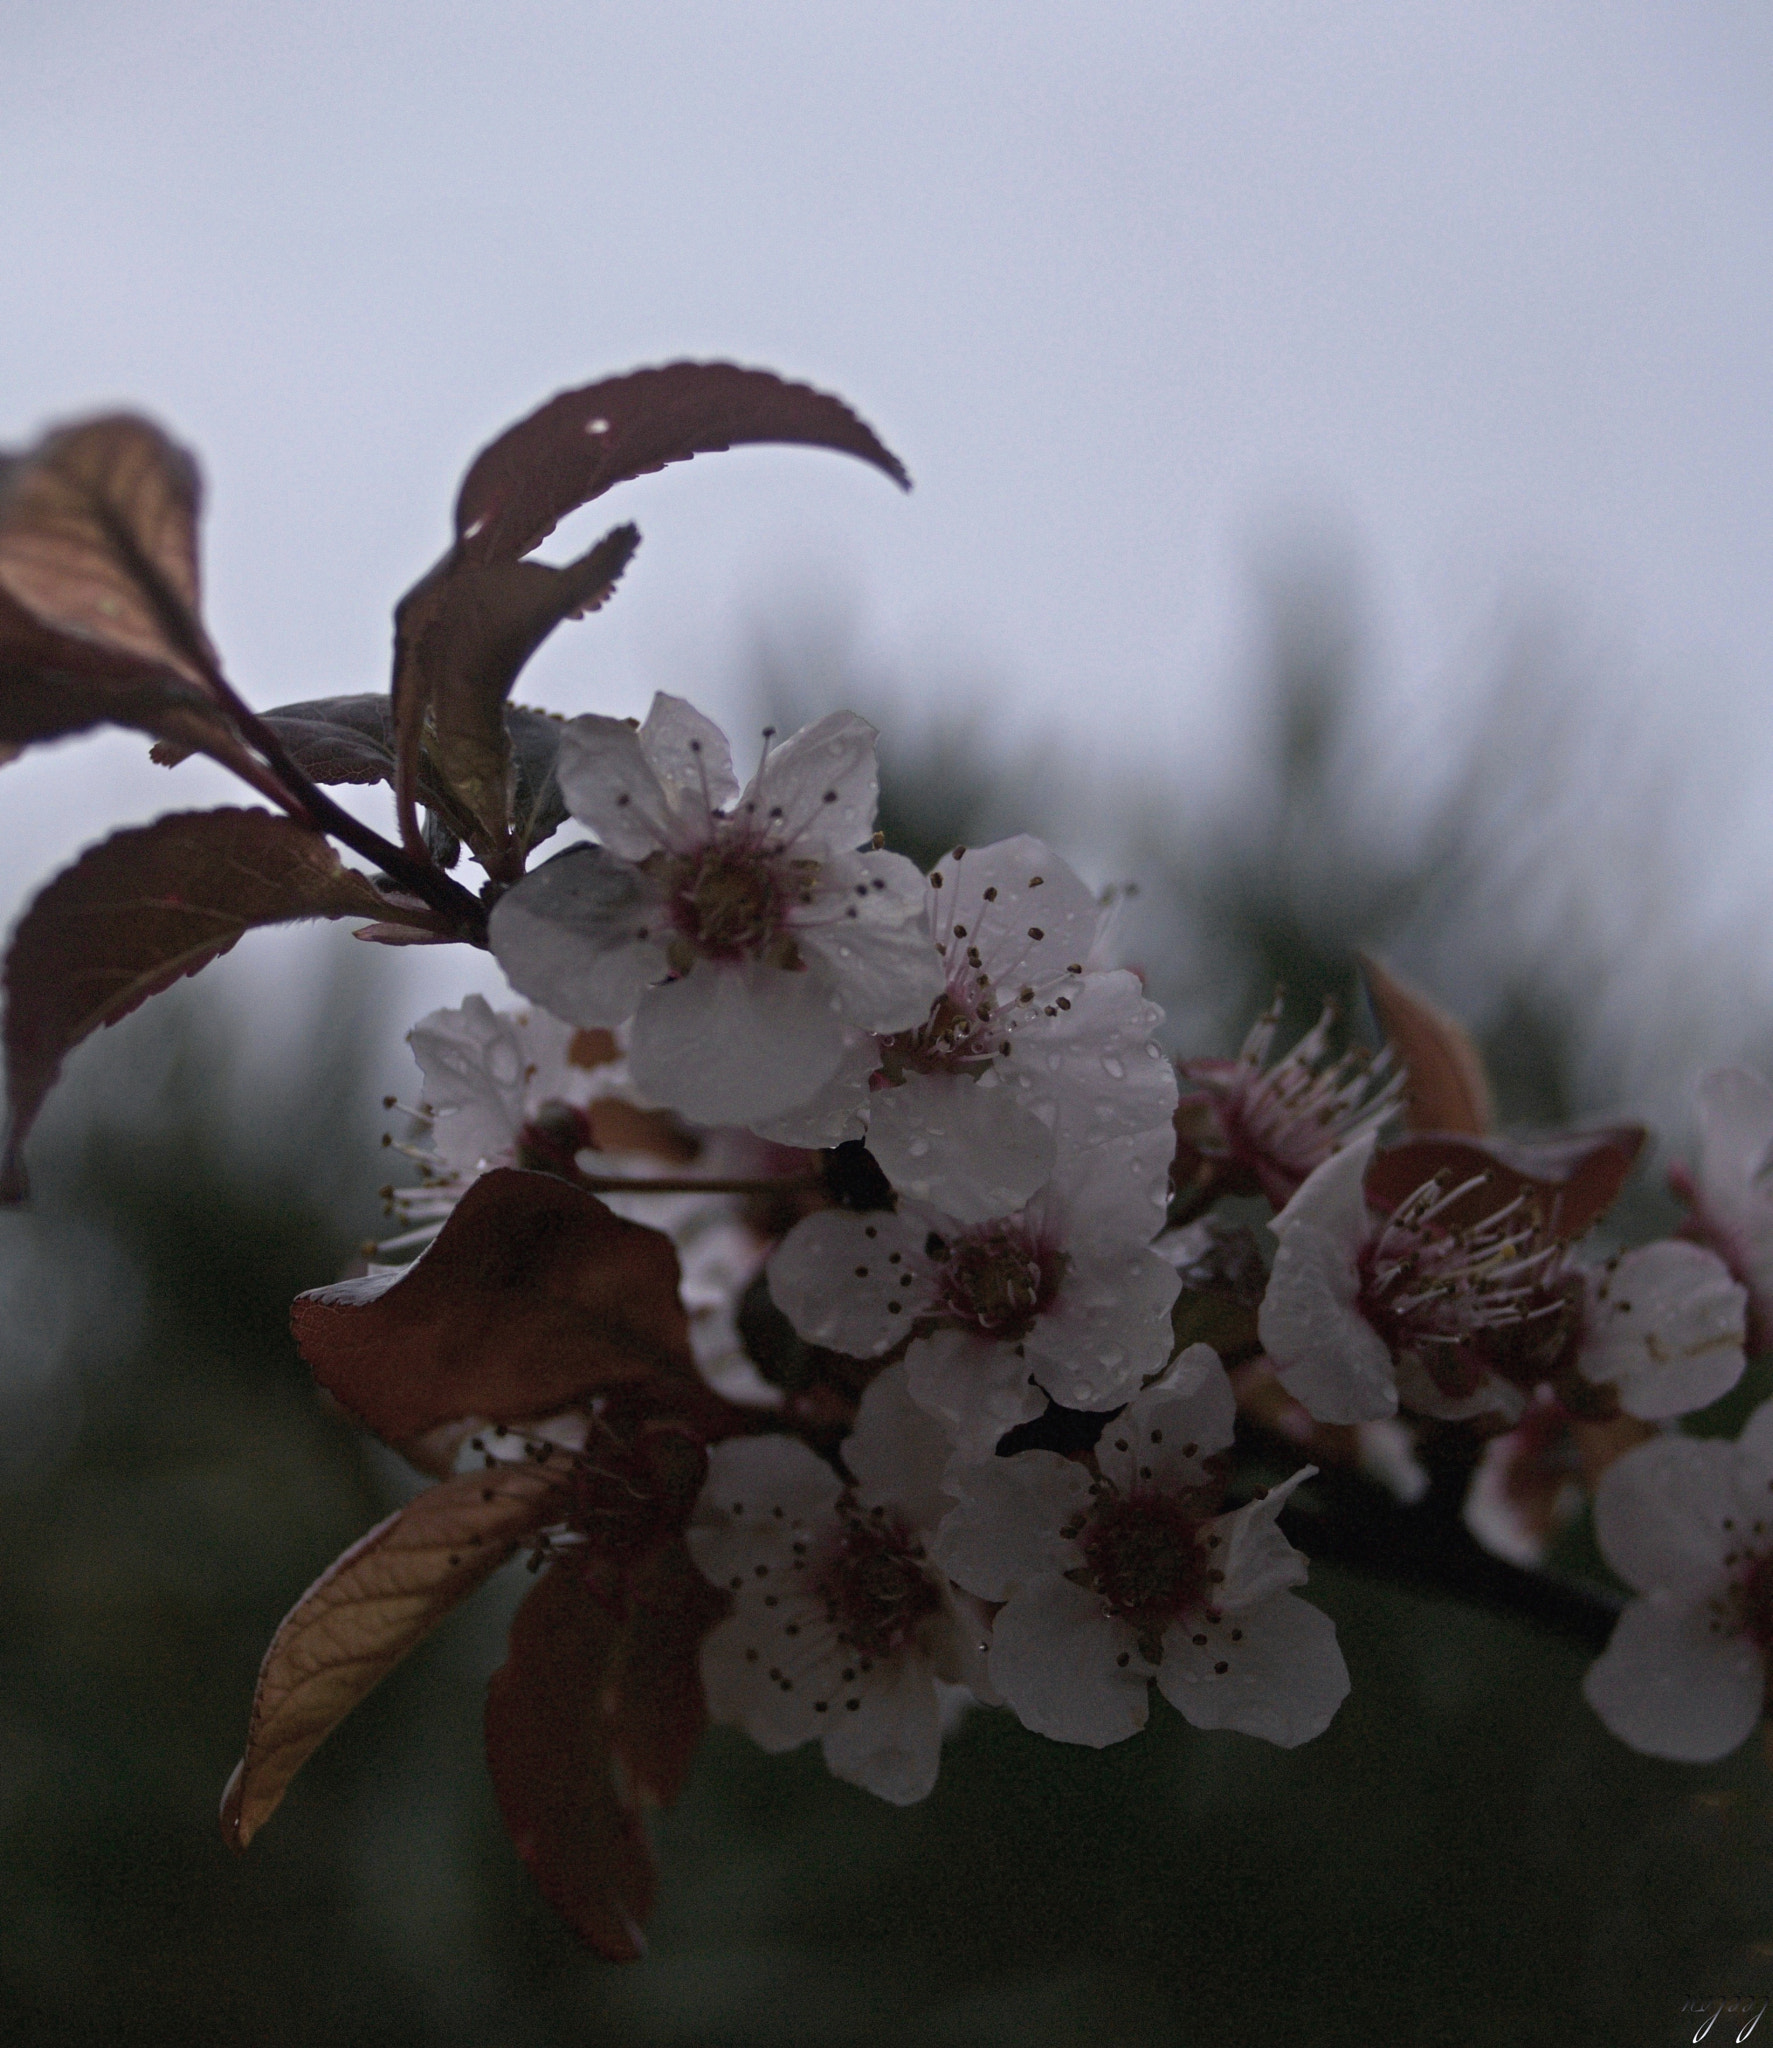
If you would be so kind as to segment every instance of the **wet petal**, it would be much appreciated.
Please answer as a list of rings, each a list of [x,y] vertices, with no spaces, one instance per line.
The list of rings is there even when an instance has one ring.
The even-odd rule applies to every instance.
[[[630,1018],[646,992],[664,973],[665,906],[656,887],[635,869],[598,847],[582,846],[567,850],[524,877],[499,899],[489,917],[489,944],[512,986],[560,1018],[577,1025],[615,1027]]]
[[[875,1357],[897,1343],[936,1296],[935,1270],[923,1247],[932,1225],[929,1213],[905,1207],[896,1213],[823,1210],[796,1223],[767,1265],[771,1297],[804,1340],[857,1357]]]
[[[1590,1381],[1615,1386],[1624,1411],[1645,1420],[1660,1420],[1703,1408],[1733,1388],[1744,1370],[1747,1294],[1716,1255],[1693,1243],[1669,1239],[1631,1251],[1589,1279],[1588,1308],[1577,1368]]]
[[[635,1013],[629,1066],[636,1084],[650,1099],[707,1125],[746,1124],[793,1108],[819,1089],[835,1071],[843,1052],[845,1034],[831,980],[815,965],[800,973],[752,962],[728,964],[699,960],[682,979],[648,990]]]
[[[1051,1132],[1004,1088],[984,1086],[965,1076],[912,1074],[900,1087],[878,1091],[869,1105],[868,1146],[895,1188],[939,1207],[960,1223],[980,1223],[1018,1211],[1052,1174],[1057,1146]]]

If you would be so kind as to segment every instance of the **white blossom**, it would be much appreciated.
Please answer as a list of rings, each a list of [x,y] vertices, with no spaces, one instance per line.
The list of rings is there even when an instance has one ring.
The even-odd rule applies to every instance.
[[[912,1396],[945,1424],[963,1456],[988,1457],[1004,1432],[1042,1412],[1047,1396],[1070,1407],[1100,1410],[1118,1406],[1167,1361],[1171,1345],[1170,1310],[1181,1285],[1173,1266],[1148,1247],[1162,1216],[1163,1133],[1093,1146],[1068,1164],[1024,1207],[981,1223],[965,1222],[928,1202],[902,1198],[893,1212],[820,1211],[798,1223],[769,1260],[771,1296],[805,1340],[861,1358],[881,1356],[912,1335],[905,1362]]]
[[[1678,1761],[1709,1762],[1728,1754],[1748,1737],[1763,1712],[1773,1640],[1773,1401],[1757,1407],[1736,1443],[1666,1434],[1623,1455],[1600,1478],[1593,1505],[1596,1536],[1609,1565],[1639,1595],[1622,1614],[1607,1649],[1586,1674],[1582,1690],[1611,1732],[1637,1750]]]
[[[546,1103],[558,1101],[580,1106],[591,1097],[594,1073],[568,1059],[573,1028],[542,1012],[497,1012],[477,993],[456,1009],[438,1009],[421,1018],[407,1037],[423,1075],[422,1107],[431,1119],[431,1152],[443,1172],[471,1175],[492,1166],[516,1163],[522,1130]]]
[[[1696,1179],[1679,1166],[1670,1172],[1671,1183],[1693,1205],[1695,1230],[1723,1256],[1735,1278],[1749,1290],[1754,1350],[1773,1344],[1773,1088],[1762,1076],[1742,1067],[1710,1070],[1701,1076],[1696,1091],[1700,1154]]]
[[[1705,1408],[1735,1386],[1745,1368],[1746,1290],[1732,1279],[1723,1261],[1701,1246],[1671,1238],[1629,1251],[1586,1275],[1586,1294],[1575,1362],[1585,1380],[1613,1387],[1623,1412],[1650,1422]]]
[[[989,1659],[990,1680],[1027,1727],[1056,1739],[1102,1747],[1133,1734],[1146,1722],[1150,1679],[1194,1726],[1237,1729],[1291,1747],[1321,1733],[1349,1689],[1346,1668],[1328,1618],[1288,1590],[1306,1578],[1306,1563],[1275,1526],[1281,1505],[1311,1467],[1236,1512],[1218,1514],[1219,1480],[1211,1460],[1232,1443],[1235,1398],[1215,1353],[1197,1344],[1107,1426],[1095,1453],[1097,1476],[1081,1463],[1036,1450],[953,1470],[950,1480],[960,1499],[937,1533],[934,1554],[958,1585],[1002,1606],[994,1623]]]
[[[1454,1421],[1494,1415],[1512,1424],[1526,1405],[1520,1388],[1490,1369],[1483,1347],[1490,1333],[1564,1315],[1566,1302],[1555,1286],[1562,1248],[1540,1236],[1535,1217],[1515,1200],[1455,1229],[1442,1223],[1443,1213],[1480,1183],[1450,1189],[1431,1179],[1387,1216],[1376,1215],[1366,1200],[1364,1182],[1376,1139],[1370,1131],[1317,1166],[1270,1226],[1279,1245],[1258,1319],[1259,1334],[1281,1383],[1318,1421],[1347,1424],[1384,1419],[1403,1405],[1432,1417]]]
[[[1175,1074],[1152,1037],[1163,1016],[1130,972],[1095,970],[1103,909],[1074,872],[1041,841],[1024,835],[982,848],[958,848],[932,870],[929,881],[944,980],[941,998],[917,1025],[892,1035],[854,1034],[827,1087],[803,1107],[762,1127],[785,1142],[825,1146],[862,1135],[894,1186],[967,1222],[982,1223],[1028,1202],[1066,1152],[1170,1127],[1176,1103]],[[1165,1174],[1174,1139],[1165,1135]]]
[[[948,1449],[940,1433],[907,1397],[902,1370],[877,1376],[863,1397],[855,1431],[842,1447],[851,1485],[801,1442],[781,1436],[734,1439],[710,1450],[708,1477],[686,1537],[703,1575],[732,1595],[732,1612],[705,1639],[701,1668],[712,1717],[739,1727],[766,1750],[778,1753],[817,1737],[832,1773],[899,1805],[921,1800],[934,1785],[942,1740],[945,1686],[962,1685],[993,1701],[983,1662],[986,1626],[976,1604],[957,1593],[927,1555],[926,1536],[949,1503],[939,1484]]]
[[[558,779],[569,809],[596,833],[599,845],[574,847],[525,877],[497,902],[489,924],[491,946],[515,986],[561,1018],[611,1028],[633,1018],[629,1061],[647,1096],[707,1124],[751,1124],[802,1104],[835,1074],[851,1031],[892,1032],[921,1022],[942,988],[921,876],[902,856],[866,849],[878,800],[873,728],[852,713],[831,714],[767,752],[751,784],[739,791],[725,736],[685,701],[659,693],[643,726],[591,715],[568,722],[561,735]]]
[[[1403,1075],[1393,1070],[1389,1046],[1374,1059],[1357,1046],[1333,1058],[1328,1047],[1336,1013],[1330,1005],[1283,1059],[1268,1063],[1281,1018],[1279,997],[1250,1030],[1235,1060],[1196,1058],[1181,1063],[1182,1077],[1199,1086],[1200,1094],[1183,1098],[1183,1122],[1204,1158],[1250,1180],[1278,1209],[1287,1203],[1310,1174],[1334,1153],[1379,1131],[1400,1109]]]

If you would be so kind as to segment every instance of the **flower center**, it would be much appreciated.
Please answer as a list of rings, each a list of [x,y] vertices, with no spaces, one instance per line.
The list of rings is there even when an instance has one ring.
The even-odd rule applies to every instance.
[[[1481,1189],[1479,1180],[1449,1189],[1446,1176],[1436,1176],[1405,1199],[1359,1256],[1359,1309],[1394,1352],[1412,1351],[1449,1398],[1473,1393],[1490,1369],[1531,1386],[1550,1374],[1567,1336],[1570,1308],[1567,1290],[1557,1280],[1562,1247],[1542,1235],[1537,1211],[1520,1196],[1478,1219],[1449,1229],[1438,1215]]]
[[[1733,1571],[1732,1582],[1721,1600],[1713,1602],[1714,1630],[1747,1637],[1761,1652],[1773,1652],[1773,1549],[1749,1550],[1741,1547],[1726,1554],[1724,1564]],[[1753,1534],[1765,1538],[1765,1525],[1757,1522]],[[1736,1535],[1732,1521],[1725,1520],[1724,1529]]]
[[[923,1552],[902,1525],[882,1512],[867,1518],[847,1513],[836,1551],[821,1573],[819,1588],[840,1641],[868,1659],[884,1658],[901,1646],[922,1620],[940,1609],[940,1595],[923,1561]]]
[[[1203,1523],[1177,1498],[1153,1494],[1105,1497],[1097,1502],[1079,1539],[1097,1590],[1112,1615],[1130,1621],[1144,1632],[1159,1633],[1171,1620],[1209,1606],[1209,1563],[1199,1538]]]
[[[676,934],[670,949],[672,967],[686,973],[697,956],[732,962],[762,955],[769,963],[786,967],[798,964],[792,939],[785,926],[793,906],[810,902],[819,863],[801,858],[790,859],[747,838],[710,842],[695,854],[658,857]]]
[[[940,1300],[942,1312],[961,1325],[1000,1342],[1015,1342],[1025,1336],[1040,1312],[1049,1305],[1057,1291],[1064,1261],[1060,1257],[1043,1254],[1018,1227],[994,1224],[962,1237],[949,1253],[942,1274]]]

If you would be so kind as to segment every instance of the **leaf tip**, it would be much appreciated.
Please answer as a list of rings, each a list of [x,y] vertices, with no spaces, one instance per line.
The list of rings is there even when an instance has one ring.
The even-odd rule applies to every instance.
[[[256,1823],[245,1814],[244,1805],[246,1758],[236,1764],[225,1786],[220,1806],[219,1821],[224,1842],[237,1852],[244,1851],[256,1832]]]

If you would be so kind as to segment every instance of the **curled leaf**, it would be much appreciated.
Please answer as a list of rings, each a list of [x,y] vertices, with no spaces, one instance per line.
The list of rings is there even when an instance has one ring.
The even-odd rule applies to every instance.
[[[559,394],[498,437],[478,455],[465,476],[454,513],[458,544],[472,561],[514,560],[534,550],[567,514],[623,482],[691,457],[744,444],[801,444],[854,455],[908,488],[904,466],[842,400],[768,372],[721,363],[681,362],[626,374]]]
[[[1394,1049],[1406,1078],[1406,1117],[1411,1130],[1481,1135],[1490,1128],[1493,1114],[1489,1087],[1481,1055],[1470,1037],[1454,1019],[1371,956],[1360,955],[1361,972],[1381,1031]]]
[[[292,1323],[298,1344],[320,1384],[377,1433],[398,1446],[465,1415],[506,1423],[545,1416],[597,1392],[675,1380],[698,1389],[679,1292],[677,1256],[667,1236],[617,1217],[599,1199],[551,1175],[506,1168],[484,1174],[470,1186],[431,1246],[397,1281],[379,1291],[356,1281],[303,1294],[293,1305]]]
[[[363,916],[407,924],[417,916],[381,895],[367,876],[344,866],[325,839],[288,819],[260,810],[224,809],[173,815],[115,835],[85,854],[41,891],[18,926],[5,967],[5,1040],[10,1126],[0,1177],[0,1200],[17,1201],[24,1193],[21,1150],[25,1137],[68,1052],[95,1029],[118,1021],[149,997],[222,955],[253,927],[316,917]]]
[[[224,1837],[242,1850],[277,1807],[297,1770],[350,1710],[463,1599],[505,1562],[521,1542],[558,1517],[565,1474],[527,1463],[456,1476],[423,1492],[352,1546],[308,1589],[277,1630],[260,1668],[244,1754],[224,1792],[221,1815]]]
[[[1618,1196],[1647,1137],[1641,1125],[1622,1125],[1535,1139],[1473,1139],[1439,1135],[1414,1138],[1375,1154],[1365,1182],[1368,1199],[1388,1212],[1438,1173],[1449,1191],[1471,1184],[1471,1192],[1438,1214],[1445,1228],[1466,1228],[1519,1197],[1527,1198],[1547,1235],[1572,1243],[1587,1232]]]
[[[623,1627],[619,1616],[593,1596],[577,1566],[565,1558],[549,1567],[513,1618],[507,1663],[490,1680],[485,1713],[486,1755],[500,1812],[514,1845],[544,1896],[583,1940],[612,1960],[635,1960],[644,1952],[643,1924],[650,1915],[656,1886],[653,1864],[635,1809],[614,1784],[611,1725],[604,1696]]]
[[[564,567],[514,560],[475,561],[454,550],[402,600],[396,611],[396,659],[393,694],[403,750],[417,744],[422,731],[436,779],[478,828],[478,848],[495,858],[508,826],[510,742],[503,714],[504,703],[523,665],[558,623],[593,612],[606,601],[640,540],[632,525],[616,528],[580,559]]]

